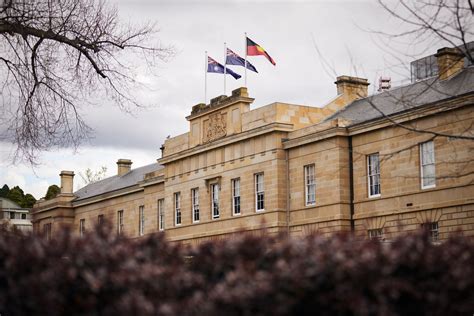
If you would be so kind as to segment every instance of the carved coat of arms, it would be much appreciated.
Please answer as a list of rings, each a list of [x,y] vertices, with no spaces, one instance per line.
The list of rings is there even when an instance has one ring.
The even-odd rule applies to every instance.
[[[227,130],[227,126],[226,115],[220,113],[210,114],[208,122],[207,127],[205,130],[203,142],[205,143],[213,141],[222,137],[226,136]]]

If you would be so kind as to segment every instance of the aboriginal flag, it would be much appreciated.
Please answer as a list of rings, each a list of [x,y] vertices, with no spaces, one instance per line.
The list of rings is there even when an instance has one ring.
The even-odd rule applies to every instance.
[[[247,55],[250,56],[262,55],[266,57],[273,65],[276,65],[275,61],[271,58],[271,57],[261,46],[257,44],[249,38],[247,36]]]

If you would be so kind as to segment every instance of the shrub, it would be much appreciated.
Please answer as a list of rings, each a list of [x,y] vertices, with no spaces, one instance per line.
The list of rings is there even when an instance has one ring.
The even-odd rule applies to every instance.
[[[474,308],[474,241],[457,235],[440,245],[433,245],[423,233],[400,238],[389,244],[355,241],[348,235],[337,235],[330,238],[314,235],[299,239],[289,239],[284,235],[273,237],[242,234],[234,238],[222,241],[204,243],[194,248],[166,242],[161,233],[137,239],[127,239],[116,235],[108,224],[79,238],[64,230],[52,242],[36,236],[3,232],[0,236],[0,314],[5,315],[197,315],[390,315],[414,314],[439,315],[472,314]]]

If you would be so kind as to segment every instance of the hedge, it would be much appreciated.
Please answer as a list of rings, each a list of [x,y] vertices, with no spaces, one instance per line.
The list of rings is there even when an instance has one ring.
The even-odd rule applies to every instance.
[[[439,245],[433,245],[426,234],[422,233],[401,237],[390,243],[383,243],[355,240],[349,235],[336,235],[329,238],[314,234],[304,238],[289,238],[285,235],[271,236],[241,234],[231,239],[203,243],[193,248],[165,241],[163,234],[155,234],[136,239],[129,239],[116,235],[109,225],[105,225],[78,238],[65,229],[51,242],[40,237],[3,231],[0,235],[0,315],[316,315],[471,315],[474,311],[474,241],[458,235]]]

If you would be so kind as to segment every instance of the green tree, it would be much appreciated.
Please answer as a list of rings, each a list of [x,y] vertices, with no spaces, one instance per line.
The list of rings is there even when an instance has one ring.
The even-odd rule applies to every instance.
[[[22,203],[25,197],[24,192],[19,186],[14,186],[9,192],[7,198],[21,206]]]
[[[7,184],[3,184],[5,185],[0,189],[0,197],[4,197],[5,198],[7,197],[10,190]]]
[[[24,208],[32,208],[36,201],[36,199],[33,195],[28,193],[28,194],[25,195],[23,200],[21,205],[20,206]]]
[[[45,197],[46,200],[49,200],[56,197],[60,192],[60,188],[58,186],[54,184],[49,186],[46,194]]]

